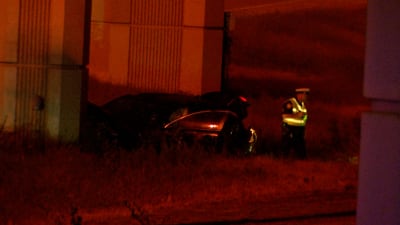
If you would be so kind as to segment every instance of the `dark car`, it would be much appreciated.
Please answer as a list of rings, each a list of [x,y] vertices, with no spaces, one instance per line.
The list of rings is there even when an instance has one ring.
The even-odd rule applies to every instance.
[[[112,100],[100,107],[112,125],[112,129],[117,131],[120,145],[128,149],[135,149],[145,145],[153,145],[159,148],[164,141],[180,140],[186,143],[199,143],[208,145],[212,143],[220,147],[220,149],[229,145],[248,150],[250,145],[254,147],[254,143],[249,143],[252,136],[250,130],[244,128],[242,121],[247,114],[248,103],[243,97],[235,96],[230,99],[223,93],[217,92],[213,92],[198,96],[179,94],[153,93],[145,93],[134,95],[125,95]]]
[[[209,92],[200,96],[201,101],[210,108],[219,109],[226,109],[234,112],[242,119],[246,118],[247,116],[247,109],[250,105],[246,97],[243,96],[237,93],[227,92]]]
[[[85,116],[83,119],[81,137],[81,142],[84,151],[91,152],[102,153],[106,150],[111,146],[115,147],[118,143],[119,133],[115,128],[111,119],[108,114],[103,111],[102,108],[90,102],[87,103],[85,110]]]
[[[191,108],[200,100],[195,96],[176,94],[152,93],[141,93],[143,94],[132,95],[130,94],[118,97],[100,107],[108,116],[112,122],[113,126],[118,130],[120,145],[128,149],[135,149],[140,147],[145,144],[148,144],[155,135],[158,135],[159,131],[165,123],[169,122],[171,116],[179,109],[190,106]]]
[[[245,129],[241,118],[235,113],[229,110],[203,110],[190,113],[185,113],[163,126],[163,134],[170,143],[172,139],[173,144],[178,144],[178,147],[184,145],[192,145],[199,144],[202,146],[217,152],[238,153],[254,153],[257,137],[255,131],[252,129]]]

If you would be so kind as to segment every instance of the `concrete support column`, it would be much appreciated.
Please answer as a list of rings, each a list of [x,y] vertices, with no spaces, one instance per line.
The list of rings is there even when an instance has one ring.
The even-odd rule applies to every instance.
[[[184,0],[184,6],[182,52],[182,58],[180,84],[180,91],[185,92],[199,94],[210,91],[215,91],[220,90],[221,84],[223,30],[224,22],[224,0]]]
[[[393,225],[400,225],[400,117],[400,12],[400,0],[368,0],[367,41],[364,86],[364,95],[370,99],[372,104],[372,111],[362,114],[361,149],[359,175],[359,185],[357,215],[357,225],[374,225],[378,224]]]
[[[26,0],[22,1],[6,0],[0,0],[0,14],[3,18],[0,22],[0,122],[4,122],[4,129],[10,131],[19,131],[23,134],[22,138],[34,135],[40,139],[47,137],[65,142],[72,142],[77,141],[79,136],[82,95],[83,79],[86,73],[86,66],[88,56],[84,46],[88,47],[86,35],[89,31],[87,14],[90,4],[90,0]]]
[[[81,107],[86,102],[86,92],[84,80],[87,75],[88,51],[89,43],[88,36],[90,28],[89,23],[90,20],[89,13],[91,1],[87,0],[51,0],[50,15],[50,45],[48,53],[48,59],[49,63],[48,67],[47,96],[48,106],[46,110],[47,115],[46,120],[46,128],[47,134],[50,138],[57,139],[63,142],[73,142],[78,140],[80,135]]]
[[[17,68],[15,65],[17,61],[18,37],[18,27],[19,5],[18,1],[8,0],[0,0],[0,15],[4,18],[0,20],[0,125],[2,129],[9,130],[13,130],[14,126],[16,105],[15,98],[16,80]]]
[[[101,82],[107,83],[110,85],[118,85],[123,86],[127,85],[128,76],[130,41],[131,17],[131,6],[132,2],[129,0],[121,0],[117,1],[109,0],[92,0],[91,30],[90,63],[89,67],[91,76],[95,79]]]

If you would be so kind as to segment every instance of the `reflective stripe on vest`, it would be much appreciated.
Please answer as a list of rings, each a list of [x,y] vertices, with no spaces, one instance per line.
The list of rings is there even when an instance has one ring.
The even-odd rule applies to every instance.
[[[292,114],[282,114],[282,121],[287,124],[293,126],[305,126],[308,117],[307,114],[307,110],[304,104],[300,104],[295,98],[292,98],[287,101],[290,101],[292,104]],[[299,112],[303,112],[304,114],[304,116],[300,117],[296,114]]]

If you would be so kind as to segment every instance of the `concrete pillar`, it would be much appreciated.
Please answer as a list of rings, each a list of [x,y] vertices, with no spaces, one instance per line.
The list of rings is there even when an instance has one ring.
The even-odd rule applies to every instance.
[[[17,61],[18,37],[18,27],[19,5],[18,1],[8,0],[0,0],[0,15],[4,18],[0,20],[0,125],[2,129],[9,130],[13,130],[14,126],[16,105],[15,98],[17,68],[15,65]]]
[[[223,38],[224,16],[224,0],[184,0],[184,6],[182,52],[182,58],[180,84],[180,91],[198,94],[210,91],[215,91],[220,90],[221,86],[222,68],[222,50]]]
[[[170,0],[166,1],[148,0],[93,0],[91,30],[90,63],[89,67],[91,80],[89,94],[90,100],[101,103],[94,94],[100,90],[107,95],[107,99],[129,92],[163,92],[170,93],[181,92],[199,94],[208,91],[220,90],[221,84],[222,50],[222,44],[224,20],[224,0]],[[96,87],[96,82],[101,84]]]
[[[108,83],[111,85],[119,85],[123,86],[127,84],[128,77],[130,36],[131,16],[131,1],[127,0],[111,1],[113,0],[93,0],[92,3],[91,30],[90,63],[89,67],[91,76],[101,82]]]
[[[49,106],[46,109],[47,114],[46,121],[46,128],[48,136],[59,140],[63,142],[73,142],[78,140],[79,136],[81,117],[81,107],[86,101],[86,88],[83,82],[87,75],[88,51],[88,38],[90,28],[89,23],[89,11],[91,1],[85,0],[52,0],[50,11],[50,45],[48,53],[49,57],[47,89],[47,97]]]
[[[364,113],[362,117],[361,148],[359,174],[359,186],[357,212],[357,225],[374,225],[378,224],[393,225],[400,224],[400,108],[400,1],[396,0],[368,0],[367,37],[364,86],[364,95],[370,99],[372,104],[372,111]]]
[[[46,137],[66,142],[73,142],[78,140],[79,134],[81,106],[83,90],[81,89],[83,78],[86,74],[87,54],[87,40],[85,35],[88,30],[88,1],[84,0],[26,0],[22,1],[0,0],[0,13],[3,18],[0,23],[0,121],[6,121],[3,129],[11,131],[18,130],[25,134],[38,133],[41,138]]]
[[[15,67],[12,66],[0,65],[0,123],[1,131],[5,130],[6,131],[13,131],[16,111],[15,93],[16,87],[16,75],[17,71]]]

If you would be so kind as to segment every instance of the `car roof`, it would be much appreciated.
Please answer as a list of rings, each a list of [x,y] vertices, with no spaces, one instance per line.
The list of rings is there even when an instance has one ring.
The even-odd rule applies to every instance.
[[[105,113],[121,123],[124,121],[128,121],[137,125],[135,126],[145,126],[150,122],[154,125],[162,126],[175,118],[175,113],[180,115],[179,111],[183,109],[190,113],[206,110],[228,110],[232,111],[225,103],[227,98],[227,94],[219,92],[210,92],[203,95],[194,95],[184,94],[168,93],[148,92],[150,93],[130,94],[123,95],[108,102],[101,106],[102,109]],[[225,99],[222,102],[221,99]]]
[[[170,107],[175,107],[176,109],[180,107],[186,107],[194,111],[209,109],[227,109],[231,102],[237,99],[244,103],[248,104],[247,99],[241,95],[234,93],[229,93],[216,91],[214,92],[208,92],[201,95],[180,94],[174,93],[164,93],[154,92],[134,94],[127,94],[116,98],[106,103],[101,107],[104,109],[111,109],[115,110],[115,107],[118,107],[122,105],[132,104],[157,105],[170,105]]]
[[[231,92],[222,92],[217,91],[213,92],[208,92],[201,95],[200,98],[203,100],[201,101],[206,101],[215,103],[226,106],[229,106],[233,101],[238,100],[245,104],[249,104],[249,103],[246,97],[245,97],[239,93]]]

